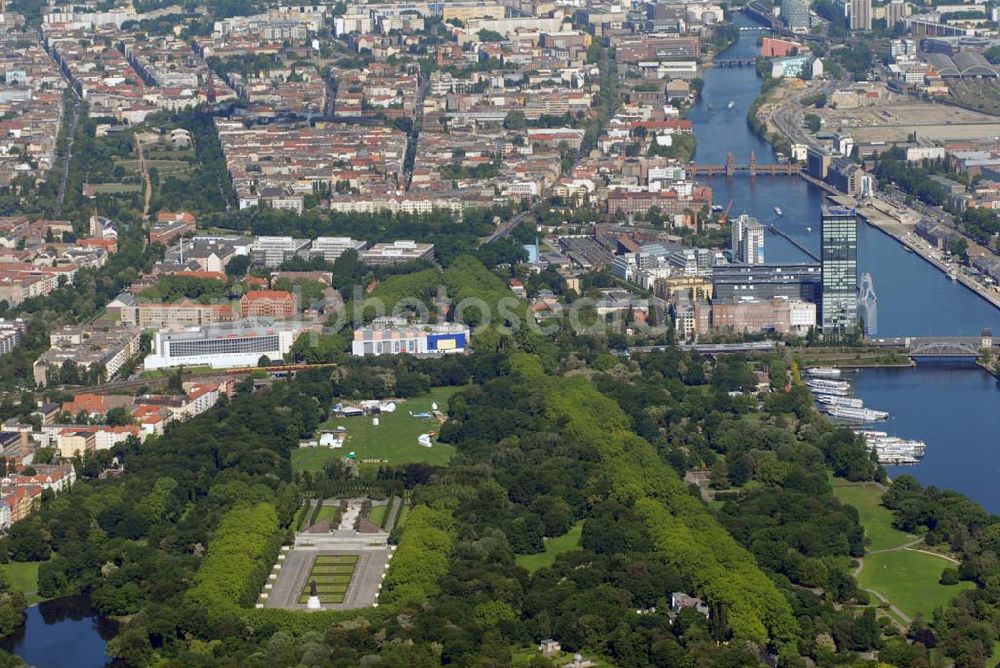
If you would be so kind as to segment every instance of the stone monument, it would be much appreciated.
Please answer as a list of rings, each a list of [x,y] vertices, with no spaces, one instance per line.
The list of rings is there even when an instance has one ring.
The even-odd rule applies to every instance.
[[[307,610],[321,610],[322,606],[319,597],[318,597],[316,581],[314,579],[310,584],[310,595],[307,604]]]

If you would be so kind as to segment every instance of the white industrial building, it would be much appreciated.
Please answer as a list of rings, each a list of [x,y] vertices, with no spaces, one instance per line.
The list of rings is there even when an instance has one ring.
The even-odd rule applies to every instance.
[[[398,318],[377,318],[368,326],[355,329],[352,345],[352,356],[399,354],[435,354],[464,352],[469,343],[470,331],[467,326],[457,323],[423,324],[407,324],[405,320]]]
[[[342,254],[346,251],[352,249],[360,253],[367,245],[365,241],[361,240],[356,240],[349,237],[318,237],[312,241],[309,253],[310,257],[320,257],[327,262],[333,263]]]
[[[152,342],[152,352],[144,359],[144,368],[148,370],[186,366],[209,366],[215,368],[225,368],[255,366],[263,355],[273,360],[280,360],[289,352],[295,340],[303,329],[302,323],[284,322],[267,325],[253,324],[246,321],[189,328],[157,331]]]

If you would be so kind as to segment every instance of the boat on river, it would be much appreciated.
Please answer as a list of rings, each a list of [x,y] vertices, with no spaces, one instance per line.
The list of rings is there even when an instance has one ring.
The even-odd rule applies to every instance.
[[[727,105],[727,109],[731,109],[735,106],[735,102],[734,100],[730,100]]]
[[[841,369],[834,367],[811,367],[806,369],[806,373],[810,376],[822,378],[839,378],[841,374]]]
[[[822,395],[844,397],[848,396],[849,392],[849,389],[830,388],[822,388],[813,386],[807,382],[807,388],[816,395]]]
[[[820,403],[831,406],[837,406],[853,408],[863,408],[863,400],[859,398],[856,398],[841,396],[820,394],[816,396],[816,400]]]
[[[832,380],[820,378],[809,378],[806,382],[807,385],[820,391],[827,390],[833,390],[848,391],[850,388],[850,384],[846,381]]]
[[[902,464],[914,464],[926,454],[926,445],[924,441],[908,439],[888,435],[885,431],[861,430],[855,430],[857,434],[861,435],[867,445],[877,456],[880,463],[897,465]]]
[[[775,205],[774,210],[775,214],[780,217],[781,216],[783,216],[783,213],[780,207],[776,206]]]
[[[866,422],[881,421],[889,418],[889,413],[885,411],[881,411],[867,408],[856,408],[841,406],[828,406],[823,409],[832,416],[846,420]]]

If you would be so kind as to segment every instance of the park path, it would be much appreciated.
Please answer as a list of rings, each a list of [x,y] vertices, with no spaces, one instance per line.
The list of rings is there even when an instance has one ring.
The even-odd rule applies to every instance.
[[[394,495],[390,500],[390,505],[385,519],[384,530],[390,534],[395,526],[395,524],[402,506],[402,498]]]
[[[959,565],[962,563],[960,561],[952,557],[939,553],[927,550],[912,548],[908,546],[904,549],[929,555],[938,557],[946,560],[954,564]]]
[[[897,546],[876,550],[866,551],[865,556],[907,550],[935,556],[955,564],[961,563],[953,558],[939,553],[914,547],[924,542],[922,537]],[[899,619],[892,619],[898,627],[905,632],[912,622],[912,618],[895,605],[882,593],[876,590],[858,586],[859,588],[875,596],[879,601],[887,606]],[[864,556],[858,559],[858,565],[855,569],[853,575],[857,581],[864,567]],[[900,624],[900,620],[906,625]]]
[[[72,159],[73,147],[83,103],[71,85],[69,89],[73,91],[74,99],[66,137],[67,142],[65,154],[61,158],[62,163],[59,168],[60,178],[57,191],[55,212],[57,217],[61,214],[65,197],[68,182],[69,170]]]
[[[882,593],[876,590],[859,586],[860,589],[876,597],[880,602],[888,607],[897,617],[891,618],[898,628],[905,633],[912,622],[912,618],[894,604]],[[919,538],[899,546],[870,551],[865,552],[865,556],[893,552],[911,548],[914,546],[923,542],[923,538]],[[864,556],[858,559],[858,564],[853,574],[855,580],[858,580],[863,569],[864,565]]]
[[[144,182],[144,200],[143,217],[148,220],[152,193],[152,185],[150,177],[146,168],[143,146],[143,140],[137,137],[136,141],[139,166]]]

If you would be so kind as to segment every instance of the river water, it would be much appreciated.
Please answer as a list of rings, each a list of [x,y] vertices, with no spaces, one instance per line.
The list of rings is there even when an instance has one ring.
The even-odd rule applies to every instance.
[[[890,475],[913,474],[924,483],[961,491],[994,512],[1000,512],[1000,447],[993,447],[1000,432],[1000,386],[994,378],[973,365],[956,361],[927,363],[920,361],[914,369],[868,370],[851,375],[856,394],[874,408],[889,410],[893,417],[880,428],[904,437],[925,439],[928,453],[917,467],[890,467]],[[877,333],[879,337],[934,335],[976,336],[986,327],[1000,335],[1000,311],[914,254],[904,251],[902,245],[877,229],[861,223],[858,232],[859,273],[871,273],[878,298]],[[752,68],[706,69],[702,96],[690,114],[697,140],[696,162],[722,164],[731,150],[737,163],[747,163],[752,151],[761,165],[777,161],[773,150],[752,132],[746,121],[747,111],[759,94],[760,82]],[[726,207],[732,201],[730,215],[747,213],[777,227],[819,256],[820,212],[826,193],[799,177],[709,178],[716,202]],[[772,263],[815,261],[781,236],[766,232],[765,259]],[[726,57],[753,57],[757,51],[757,33],[743,33]],[[740,15],[737,24],[753,25]],[[775,205],[783,209],[781,218],[774,211]]]

